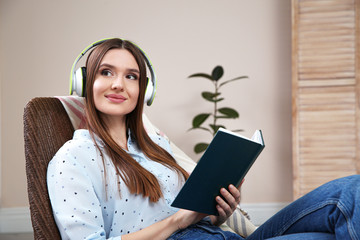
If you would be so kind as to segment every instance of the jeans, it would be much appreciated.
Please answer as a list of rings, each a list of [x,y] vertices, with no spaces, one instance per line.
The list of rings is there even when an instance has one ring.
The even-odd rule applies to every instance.
[[[355,175],[335,180],[325,184],[290,204],[272,217],[262,225],[251,235],[246,240],[253,240],[267,239],[276,240],[292,240],[309,239],[328,240],[332,239],[351,240],[360,240],[360,175]],[[227,240],[238,239],[242,240],[245,239],[235,234],[223,231],[204,220],[188,228],[174,233],[169,239],[173,240],[198,239],[220,239]]]
[[[231,232],[221,230],[220,228],[211,224],[209,218],[205,218],[196,224],[191,225],[187,228],[182,230],[180,230],[171,235],[167,240],[186,240],[190,239],[203,240],[236,240],[240,239],[243,240],[243,238],[236,234]]]
[[[336,239],[349,240],[357,240],[360,236],[360,175],[355,175],[335,180],[325,184],[292,203],[288,206],[276,214],[256,230],[248,239],[253,240],[270,238],[276,236],[298,233],[313,232],[333,234]]]

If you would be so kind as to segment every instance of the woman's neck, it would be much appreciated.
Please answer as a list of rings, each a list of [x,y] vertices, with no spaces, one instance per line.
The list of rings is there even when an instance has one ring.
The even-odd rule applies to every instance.
[[[128,150],[127,145],[127,138],[126,117],[121,117],[119,118],[109,118],[103,119],[106,123],[106,125],[111,136],[116,143],[122,148],[126,150]]]

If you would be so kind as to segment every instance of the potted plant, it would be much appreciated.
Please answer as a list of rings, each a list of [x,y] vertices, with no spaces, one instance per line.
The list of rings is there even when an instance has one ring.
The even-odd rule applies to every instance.
[[[213,108],[212,112],[200,113],[195,116],[192,121],[192,127],[188,130],[193,130],[198,129],[206,131],[210,133],[214,136],[217,131],[220,127],[227,128],[223,125],[219,124],[218,120],[223,119],[235,119],[239,117],[239,113],[235,109],[228,107],[219,107],[219,103],[225,99],[221,94],[220,89],[225,85],[230,83],[241,79],[248,78],[247,76],[240,76],[229,80],[223,81],[220,80],[224,73],[223,66],[217,66],[213,69],[211,74],[203,73],[196,73],[189,76],[189,78],[204,78],[210,80],[214,87],[214,92],[204,91],[201,94],[203,99],[213,104]],[[202,152],[206,149],[209,143],[201,142],[196,144],[194,148],[194,152],[198,154]],[[204,126],[207,119],[211,122],[207,125],[209,126]],[[241,131],[241,129],[231,130],[235,132]]]

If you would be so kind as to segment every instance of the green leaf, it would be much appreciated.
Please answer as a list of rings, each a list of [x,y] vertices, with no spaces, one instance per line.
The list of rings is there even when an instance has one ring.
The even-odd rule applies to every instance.
[[[218,81],[223,75],[224,71],[222,67],[223,66],[217,66],[213,69],[212,74],[212,79],[216,81]]]
[[[238,129],[234,130],[230,130],[233,132],[243,132],[245,130],[241,129]]]
[[[230,80],[228,80],[224,82],[219,85],[219,88],[224,85],[233,81],[240,80],[241,79],[248,78],[248,76],[241,76]]]
[[[215,102],[216,100],[215,98],[221,94],[221,93],[204,92],[202,92],[202,93],[202,97],[207,100],[211,102]]]
[[[205,151],[209,144],[207,143],[200,143],[196,144],[194,148],[194,152],[197,153],[197,154],[202,152]]]
[[[217,132],[220,127],[225,128],[225,126],[221,125],[216,125],[210,124],[210,126],[213,130],[214,134]]]
[[[239,117],[239,113],[234,109],[226,107],[218,109],[218,112],[222,113],[224,116],[222,117],[231,118],[237,118]]]
[[[223,100],[224,100],[224,98],[220,98],[213,101],[214,102],[219,102]]]
[[[193,74],[188,77],[189,78],[197,77],[201,77],[206,78],[212,81],[214,80],[209,74],[203,73],[195,73],[197,74]]]
[[[206,119],[211,115],[208,113],[201,113],[203,114],[198,114],[198,115],[194,117],[192,124],[193,128],[199,128],[201,124],[205,121],[206,121]]]

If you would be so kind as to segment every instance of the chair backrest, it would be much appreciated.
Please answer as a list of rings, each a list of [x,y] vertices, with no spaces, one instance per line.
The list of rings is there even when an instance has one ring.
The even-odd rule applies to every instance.
[[[24,130],[25,152],[27,181],[28,195],[30,207],[31,219],[34,232],[34,239],[61,239],[59,232],[54,219],[48,194],[46,177],[48,164],[58,150],[64,143],[72,138],[74,130],[67,113],[59,99],[52,97],[35,98],[29,101],[24,110]]]

